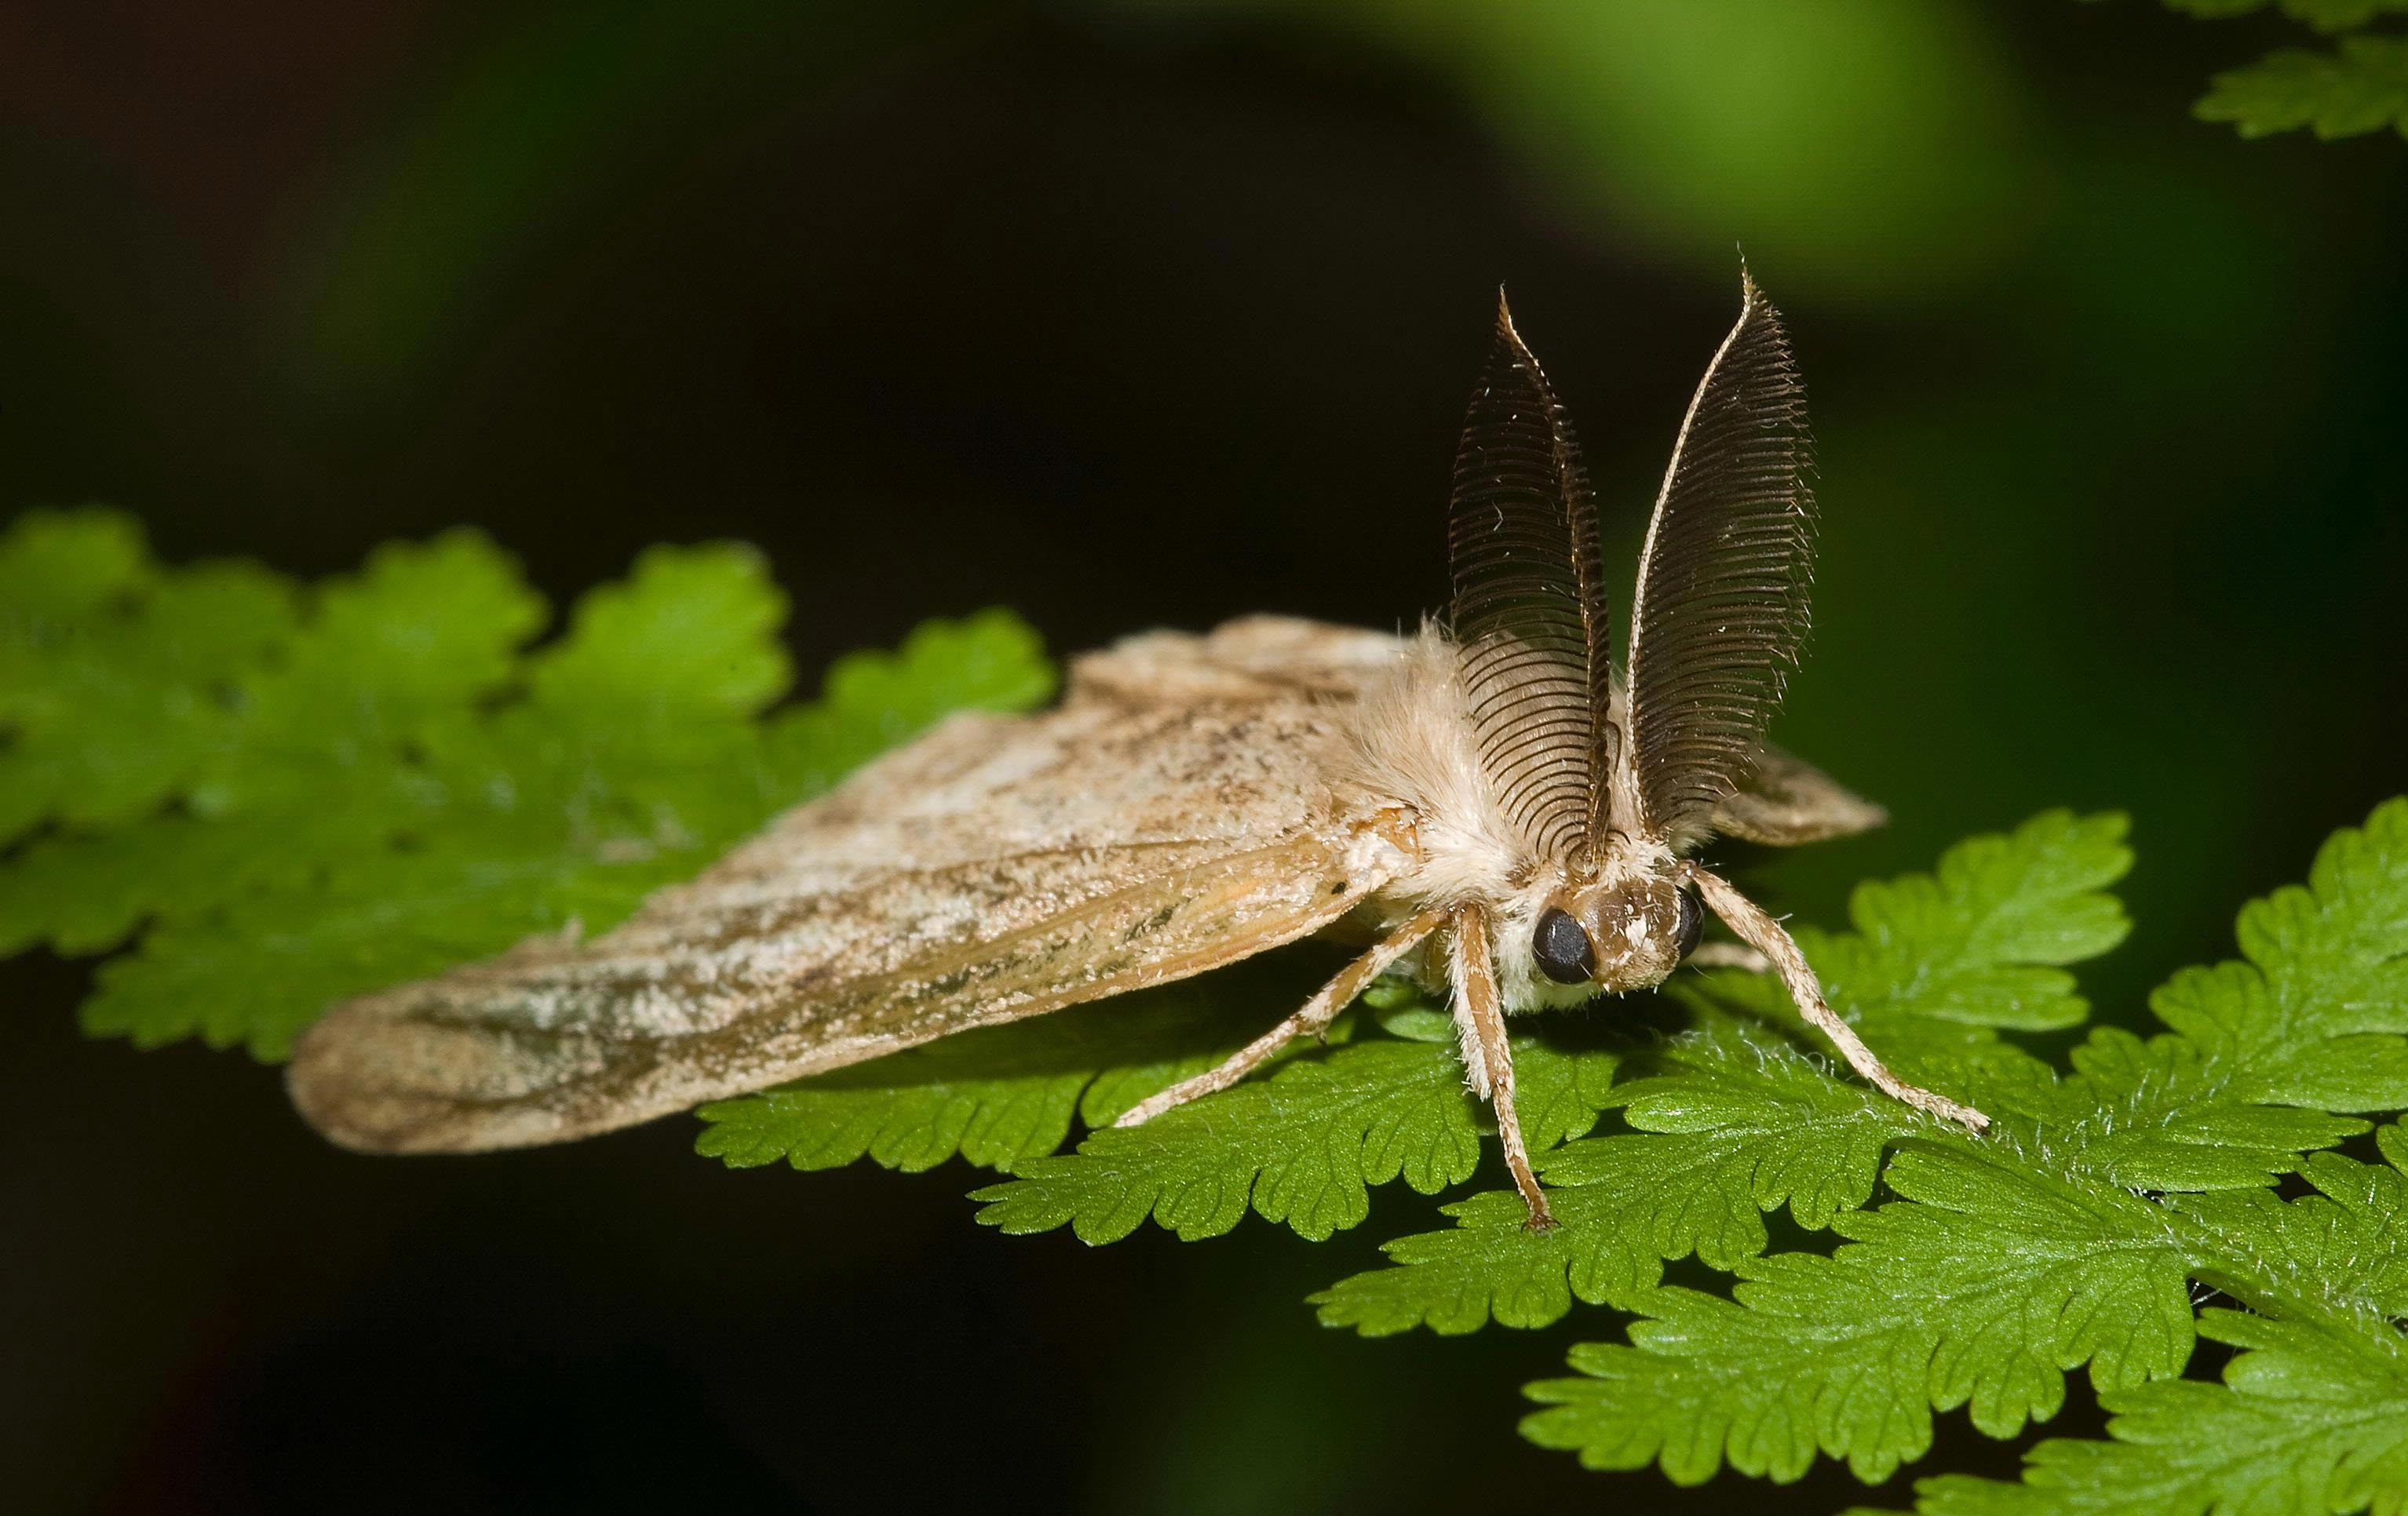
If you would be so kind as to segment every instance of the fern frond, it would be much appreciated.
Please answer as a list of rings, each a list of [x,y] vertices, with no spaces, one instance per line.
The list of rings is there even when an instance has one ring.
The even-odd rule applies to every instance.
[[[1603,1467],[1658,1461],[1675,1480],[1703,1479],[1722,1463],[1776,1479],[1798,1478],[1819,1452],[1873,1480],[1928,1449],[1931,1412],[1967,1404],[1977,1428],[2001,1437],[2057,1411],[2066,1371],[2084,1366],[2119,1420],[2117,1445],[2044,1444],[2023,1487],[1942,1480],[1928,1509],[2302,1509],[2257,1503],[2303,1479],[2318,1490],[2404,1492],[2392,1480],[2407,1360],[2398,1330],[2402,1187],[2396,1173],[2312,1152],[2365,1128],[2349,1111],[2397,1108],[2408,1093],[2408,801],[2392,801],[2325,846],[2305,887],[2282,890],[2241,913],[2242,961],[2178,973],[2152,1002],[2171,1031],[2147,1040],[2103,1029],[2077,1052],[2075,1078],[1976,1094],[2006,1115],[1987,1140],[1938,1129],[1898,1144],[1881,1178],[1899,1200],[1831,1219],[1846,1242],[1828,1257],[1796,1252],[1738,1262],[1733,1299],[1667,1289],[1620,1301],[1640,1314],[1627,1345],[1586,1345],[1572,1353],[1582,1378],[1536,1383],[1526,1435]],[[2195,1332],[2257,1350],[2235,1361],[2223,1391],[2169,1382],[2187,1363]],[[2276,1466],[2229,1466],[2217,1437],[2297,1437],[2320,1415],[2328,1423]],[[2114,1476],[2131,1506],[2047,1505],[2078,1466],[2089,1481]],[[2277,1406],[2287,1389],[2363,1396],[2364,1416]],[[2190,1280],[2226,1291],[2262,1315],[2191,1311]],[[2258,1187],[2300,1169],[2321,1195],[2284,1205]],[[2162,1481],[2195,1465],[2206,1495],[2185,1505]],[[2200,1393],[2239,1397],[2202,1412]],[[2312,1347],[2315,1332],[2349,1339]]]
[[[2292,49],[2279,50],[2248,65],[2215,75],[2209,93],[2197,102],[2192,111],[2201,121],[2232,122],[2243,137],[2258,137],[2305,127],[2326,141],[2391,128],[2408,137],[2408,37],[2359,35],[2343,37],[2331,53]]]
[[[1766,1245],[1761,1213],[1787,1204],[1799,1223],[1816,1228],[1870,1197],[1885,1145],[1938,1127],[1857,1085],[1839,1083],[1792,1044],[1722,1008],[1793,1027],[1800,1024],[1783,990],[1767,976],[1716,969],[1682,993],[1701,1008],[1699,1031],[1662,1051],[1653,1076],[1622,1086],[1615,1098],[1634,1133],[1574,1142],[1543,1165],[1560,1229],[1539,1239],[1514,1236],[1519,1211],[1485,1195],[1448,1208],[1457,1230],[1402,1238],[1386,1247],[1396,1266],[1346,1279],[1314,1299],[1325,1322],[1378,1336],[1423,1323],[1449,1333],[1471,1330],[1491,1317],[1514,1326],[1542,1326],[1565,1313],[1571,1296],[1600,1304],[1656,1282],[1663,1261],[1696,1251],[1713,1267],[1733,1268]],[[1851,903],[1854,934],[1797,931],[1836,1008],[1915,1077],[1944,1090],[2022,1106],[2055,1084],[2045,1066],[1998,1039],[1991,1025],[2061,1026],[2087,1013],[2062,965],[2110,949],[2129,928],[2118,903],[2100,891],[2129,867],[2123,818],[2049,812],[2007,836],[1974,838],[1949,851],[1935,873],[1859,887]]]
[[[139,943],[102,965],[85,1025],[150,1046],[192,1036],[275,1059],[329,1001],[482,957],[571,921],[604,929],[656,886],[691,874],[774,813],[958,705],[1022,707],[1045,698],[1053,679],[1028,629],[1002,613],[921,628],[900,651],[839,662],[820,702],[762,716],[791,681],[775,633],[785,608],[757,552],[736,545],[652,550],[627,582],[591,593],[558,642],[528,649],[546,611],[509,558],[474,532],[378,550],[363,572],[307,590],[251,565],[162,568],[124,516],[85,511],[24,516],[0,540],[0,953],[44,942],[70,953]]]
[[[1479,1161],[1483,1111],[1467,1090],[1453,1040],[1408,1040],[1383,1036],[1292,1062],[1273,1075],[1172,1110],[1138,1127],[1095,1130],[1073,1153],[1021,1162],[1011,1181],[975,1192],[981,1222],[1017,1235],[1068,1226],[1090,1244],[1119,1240],[1148,1219],[1189,1240],[1226,1233],[1251,1209],[1315,1241],[1361,1223],[1369,1213],[1368,1187],[1402,1179],[1414,1191],[1428,1194],[1470,1178]],[[1615,1058],[1606,1051],[1562,1052],[1528,1038],[1515,1039],[1514,1053],[1526,1137],[1536,1151],[1589,1129],[1608,1097]]]

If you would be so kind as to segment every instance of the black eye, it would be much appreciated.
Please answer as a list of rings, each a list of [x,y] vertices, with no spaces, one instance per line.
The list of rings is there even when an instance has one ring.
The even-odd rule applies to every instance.
[[[1540,967],[1551,980],[1563,984],[1587,983],[1595,965],[1595,951],[1586,932],[1570,914],[1560,908],[1549,908],[1538,920],[1532,948]]]
[[[1700,896],[1694,886],[1683,886],[1679,892],[1678,898],[1677,941],[1679,957],[1685,959],[1698,947],[1703,922],[1704,909]]]

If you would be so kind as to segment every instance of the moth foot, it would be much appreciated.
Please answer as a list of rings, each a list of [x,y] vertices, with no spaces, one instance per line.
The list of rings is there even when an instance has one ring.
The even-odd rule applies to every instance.
[[[1895,1087],[1885,1086],[1885,1093],[1916,1108],[1956,1123],[1976,1135],[1985,1132],[1990,1124],[1990,1119],[1977,1108],[1893,1079],[1889,1083]]]
[[[1730,967],[1759,974],[1770,971],[1774,965],[1765,954],[1752,948],[1738,944],[1716,942],[1700,944],[1685,960],[1688,965],[1698,968]]]
[[[1238,1080],[1225,1077],[1225,1070],[1217,1069],[1173,1085],[1131,1107],[1113,1121],[1114,1127],[1135,1127],[1178,1107],[1227,1087]]]

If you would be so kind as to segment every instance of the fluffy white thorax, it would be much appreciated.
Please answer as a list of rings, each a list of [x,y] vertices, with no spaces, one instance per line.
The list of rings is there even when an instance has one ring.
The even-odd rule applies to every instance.
[[[1512,824],[1480,763],[1471,714],[1454,648],[1436,629],[1427,628],[1406,644],[1394,668],[1369,688],[1351,715],[1346,779],[1382,801],[1401,806],[1414,817],[1419,861],[1390,888],[1414,901],[1414,908],[1471,904],[1493,905],[1528,882],[1538,862],[1534,848]]]
[[[1480,761],[1470,708],[1454,645],[1435,627],[1426,627],[1407,644],[1393,671],[1367,691],[1351,716],[1348,768],[1340,777],[1377,800],[1402,806],[1414,819],[1418,857],[1383,889],[1381,902],[1399,916],[1433,907],[1481,906],[1491,920],[1492,953],[1504,1004],[1511,1012],[1582,1004],[1598,993],[1592,985],[1559,985],[1539,970],[1531,948],[1538,917],[1568,884],[1567,864],[1541,856],[1534,840],[1512,824]],[[1629,843],[1618,835],[1599,852],[1598,882],[1659,868],[1671,861],[1670,850]],[[1425,965],[1421,975],[1435,988],[1446,981],[1441,965]],[[1628,781],[1619,772],[1608,778],[1616,789],[1617,812]]]

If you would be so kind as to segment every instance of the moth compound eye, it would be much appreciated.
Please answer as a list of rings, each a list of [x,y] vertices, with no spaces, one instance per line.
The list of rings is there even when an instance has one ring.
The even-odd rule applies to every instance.
[[[1701,898],[1694,884],[1681,887],[1678,894],[1677,946],[1679,958],[1686,959],[1698,944],[1704,918],[1704,909]]]
[[[1541,969],[1552,980],[1562,984],[1578,984],[1589,981],[1596,961],[1594,947],[1585,930],[1575,918],[1561,908],[1549,908],[1537,921],[1532,951]]]

